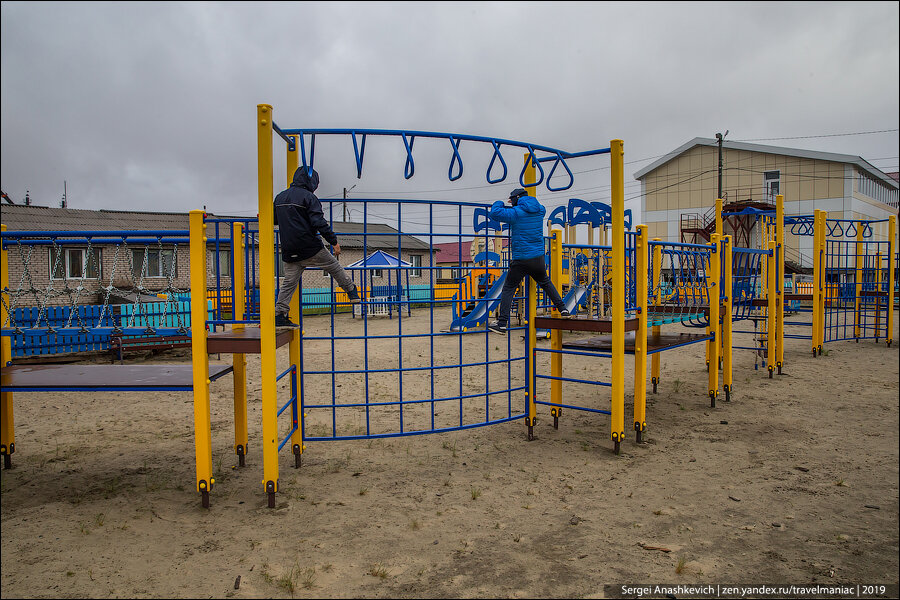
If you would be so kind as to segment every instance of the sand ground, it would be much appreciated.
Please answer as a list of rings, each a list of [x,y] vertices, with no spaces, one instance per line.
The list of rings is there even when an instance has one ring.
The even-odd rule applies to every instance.
[[[898,344],[840,342],[826,345],[827,354],[814,359],[805,340],[787,339],[784,374],[771,379],[755,368],[753,352],[735,351],[734,399],[710,409],[701,344],[663,353],[660,392],[649,396],[645,443],[636,446],[631,431],[618,456],[611,452],[609,416],[565,410],[557,430],[544,406],[531,443],[521,420],[449,433],[368,440],[308,442],[300,470],[287,451],[282,451],[276,509],[269,509],[261,483],[259,359],[249,355],[250,452],[242,469],[233,453],[232,384],[229,376],[212,384],[212,439],[216,481],[209,510],[202,509],[195,484],[192,398],[190,393],[16,393],[14,469],[2,471],[2,597],[61,597],[302,597],[604,597],[607,584],[638,583],[892,583],[898,579]],[[370,356],[418,367],[429,363],[431,338],[409,339],[402,356],[373,337],[397,329],[397,320],[369,319]],[[438,339],[438,365],[500,349],[503,341],[468,335],[464,347],[454,338]],[[565,375],[609,380],[609,359],[566,357]],[[566,383],[566,403],[608,408],[609,389]],[[437,381],[437,394],[482,386],[483,368]],[[467,407],[466,417],[501,416],[509,395],[499,394],[492,404]],[[362,365],[365,341],[336,350],[337,365]],[[370,381],[372,398],[396,399],[395,374]],[[430,379],[414,371],[404,374],[404,394],[429,394]],[[305,397],[331,400],[332,378],[306,381]],[[305,369],[331,364],[329,343],[317,342]],[[338,424],[342,433],[364,431],[359,411],[349,411]],[[377,431],[390,431],[397,409],[384,408],[369,425]],[[403,331],[429,330],[429,311],[415,311]],[[330,317],[306,318],[307,336],[328,331]],[[626,358],[626,424],[631,421],[632,358]],[[316,415],[309,418],[309,432],[327,436],[330,419]],[[438,425],[459,419],[453,407],[439,407]],[[339,315],[340,331],[358,331],[362,322]],[[428,417],[410,407],[406,427],[417,427]],[[145,362],[186,361],[185,354],[168,354]],[[360,383],[348,376],[334,383],[350,388]],[[506,385],[504,365],[490,380]],[[278,365],[286,365],[288,349],[281,347]],[[523,403],[521,391],[514,393],[516,411]]]

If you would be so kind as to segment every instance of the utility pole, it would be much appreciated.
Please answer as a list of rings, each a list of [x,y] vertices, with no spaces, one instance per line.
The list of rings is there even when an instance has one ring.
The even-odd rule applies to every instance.
[[[717,199],[722,199],[723,188],[722,184],[723,172],[723,162],[722,147],[724,138],[729,134],[729,130],[726,130],[725,134],[717,133],[716,137],[718,144],[718,186]]]
[[[355,183],[349,190],[345,186],[343,189],[343,222],[347,222],[347,205],[346,203],[348,191],[350,191],[356,187]]]
[[[64,179],[64,191],[63,196],[61,202],[61,208],[67,208],[67,196],[66,191],[67,191],[66,187],[66,182]]]

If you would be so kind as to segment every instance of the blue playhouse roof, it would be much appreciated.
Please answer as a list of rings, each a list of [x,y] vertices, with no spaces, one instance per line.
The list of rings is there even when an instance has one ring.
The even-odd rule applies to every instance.
[[[345,267],[347,269],[374,269],[397,268],[410,268],[412,265],[406,261],[400,260],[393,256],[380,250],[372,253],[365,258]]]

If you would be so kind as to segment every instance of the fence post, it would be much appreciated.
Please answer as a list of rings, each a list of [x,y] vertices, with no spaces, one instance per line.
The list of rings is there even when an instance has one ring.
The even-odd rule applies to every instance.
[[[713,337],[708,346],[710,353],[708,367],[708,391],[711,407],[715,407],[718,394],[718,386],[720,331],[720,314],[721,292],[720,282],[721,274],[721,261],[722,247],[719,234],[712,234],[711,239],[711,246],[710,261],[706,275],[709,313],[708,317],[709,325],[708,329]]]
[[[733,257],[732,236],[728,234],[725,238],[723,261],[724,269],[721,292],[725,299],[724,311],[722,315],[722,329],[723,344],[722,348],[723,358],[723,386],[726,402],[730,401],[733,383],[733,288]]]

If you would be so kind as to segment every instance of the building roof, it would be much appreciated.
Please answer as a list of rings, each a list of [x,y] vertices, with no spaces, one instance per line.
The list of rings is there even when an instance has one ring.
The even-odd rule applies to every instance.
[[[472,262],[471,249],[471,245],[474,240],[464,240],[460,242],[450,242],[434,244],[434,248],[438,253],[435,257],[435,263],[462,263],[464,264]],[[501,239],[501,246],[504,248],[508,247],[509,240],[506,236]]]
[[[377,250],[366,257],[347,266],[346,269],[374,269],[397,268],[412,268],[411,264],[385,252],[381,250]]]
[[[725,140],[722,145],[725,149],[741,150],[751,152],[780,155],[818,160],[852,164],[894,189],[898,189],[898,182],[859,156],[773,146],[731,141]],[[633,177],[639,180],[654,170],[695,147],[702,146],[718,147],[717,139],[697,137],[636,172]]]
[[[0,219],[9,231],[66,231],[187,230],[189,226],[189,213],[73,209],[30,205],[13,205],[5,204]],[[332,226],[342,247],[351,248],[363,248],[365,242],[366,249],[397,249],[398,245],[404,250],[429,249],[428,244],[413,237],[401,234],[395,229],[387,225],[375,223],[366,223],[367,235],[363,236],[363,223],[333,222]],[[219,240],[230,240],[230,225],[219,224]],[[243,217],[225,217],[207,213],[212,218],[247,218]]]

